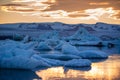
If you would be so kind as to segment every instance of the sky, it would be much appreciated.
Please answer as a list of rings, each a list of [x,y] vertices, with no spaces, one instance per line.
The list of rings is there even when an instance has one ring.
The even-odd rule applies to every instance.
[[[85,23],[92,24],[97,22],[101,22],[113,24],[120,24],[120,0],[0,0],[0,24],[7,23],[13,23],[30,22],[28,23],[35,22],[60,22],[74,24],[81,23]]]

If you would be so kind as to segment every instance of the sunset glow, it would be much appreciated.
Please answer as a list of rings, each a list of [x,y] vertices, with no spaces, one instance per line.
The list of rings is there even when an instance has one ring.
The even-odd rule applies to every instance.
[[[67,23],[92,23],[101,22],[112,23],[119,24],[120,22],[120,9],[119,5],[120,1],[118,0],[103,0],[97,0],[99,1],[94,0],[90,1],[90,0],[83,1],[85,0],[6,0],[4,1],[0,1],[0,19],[1,17],[0,23],[7,23],[24,22],[55,22],[55,21]],[[16,17],[16,15],[18,19],[10,19],[14,17],[12,16]]]
[[[119,72],[120,72],[119,70],[120,68],[117,68],[119,64],[119,62],[118,64],[119,60],[117,61],[113,60],[109,61],[108,61],[97,63],[93,63],[92,66],[91,70],[87,71],[75,70],[69,69],[67,70],[66,68],[66,70],[62,67],[56,67],[45,69],[47,70],[36,71],[36,74],[40,77],[42,77],[42,80],[60,80],[58,79],[63,80],[68,80],[66,79],[71,80],[83,80],[87,79],[92,80],[103,80],[101,79],[109,80],[113,80],[117,79],[118,76],[120,76]]]

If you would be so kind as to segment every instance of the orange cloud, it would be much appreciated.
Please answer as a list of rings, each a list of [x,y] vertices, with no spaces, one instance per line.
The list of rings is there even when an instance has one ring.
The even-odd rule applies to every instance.
[[[93,5],[109,5],[109,3],[107,2],[95,3],[94,1],[92,4],[92,2],[88,4]]]
[[[22,13],[24,15],[29,16],[25,13],[29,13],[30,16],[35,16],[44,17],[61,18],[70,18],[89,19],[93,19],[97,20],[102,16],[105,14],[109,15],[108,16],[108,18],[119,19],[120,19],[120,7],[119,5],[120,1],[118,0],[103,0],[105,1],[101,0],[85,0],[87,1],[81,0],[12,0],[12,3],[8,4],[6,4],[0,5],[1,9],[2,10],[7,12],[11,12]]]

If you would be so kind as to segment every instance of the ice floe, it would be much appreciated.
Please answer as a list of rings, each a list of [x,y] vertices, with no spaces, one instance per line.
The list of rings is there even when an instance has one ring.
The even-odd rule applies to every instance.
[[[37,67],[51,67],[49,65],[41,60],[39,60],[23,57],[25,56],[20,57],[22,56],[15,56],[17,57],[5,58],[0,60],[0,68],[9,68],[22,69],[33,69]]]
[[[108,56],[105,52],[97,50],[85,50],[87,51],[82,51],[78,53],[80,54],[76,54],[79,56],[86,59],[103,59],[108,58]]]
[[[52,48],[45,42],[40,42],[37,47],[38,50],[51,50]]]
[[[70,43],[65,43],[64,45],[63,43],[62,49],[62,53],[67,54],[74,54],[74,55],[79,53],[79,52],[76,47],[69,44]]]
[[[64,66],[67,67],[87,67],[91,66],[91,61],[87,59],[75,59],[71,60],[67,62],[66,62]]]
[[[74,59],[80,59],[81,57],[73,55],[68,54],[70,55],[64,54],[57,53],[53,54],[38,54],[42,57],[45,58],[53,59],[66,61]]]

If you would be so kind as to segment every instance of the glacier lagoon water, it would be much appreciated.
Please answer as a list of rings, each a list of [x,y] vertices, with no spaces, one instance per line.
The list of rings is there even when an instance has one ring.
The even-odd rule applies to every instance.
[[[120,80],[120,51],[119,47],[108,48],[106,47],[99,48],[95,47],[88,47],[90,46],[86,47],[81,46],[77,48],[80,50],[100,50],[105,51],[108,55],[109,53],[109,58],[106,60],[94,60],[94,62],[91,67],[79,68],[62,67],[54,67],[46,69],[36,71],[36,72],[24,70],[18,70],[4,69],[0,69],[0,80],[40,80],[42,77],[42,80]],[[57,53],[55,52],[59,53],[59,51],[39,51],[42,53]]]

